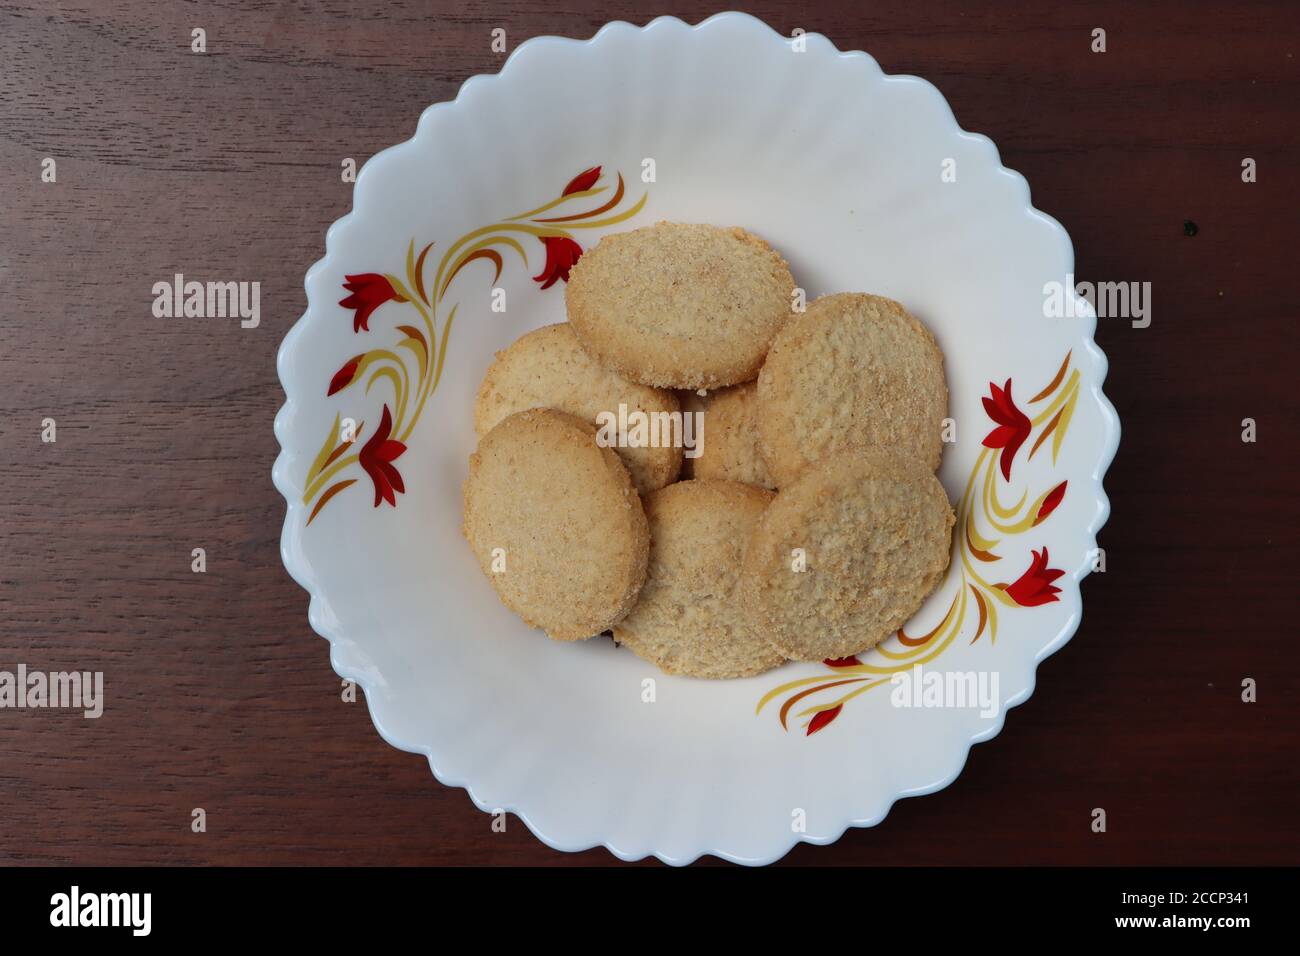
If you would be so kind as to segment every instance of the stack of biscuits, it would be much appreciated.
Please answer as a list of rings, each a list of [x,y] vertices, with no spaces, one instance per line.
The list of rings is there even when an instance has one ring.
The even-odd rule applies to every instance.
[[[939,583],[948,565],[954,513],[937,477],[947,397],[942,354],[928,329],[891,299],[856,292],[823,296],[804,307],[786,261],[763,240],[742,229],[667,222],[605,237],[573,266],[566,289],[567,322],[529,332],[495,357],[478,392],[474,421],[479,440],[464,488],[464,534],[504,604],[556,640],[582,640],[603,633],[668,673],[715,679],[752,676],[790,660],[840,659],[864,651],[899,629]],[[655,415],[701,415],[703,425],[685,459],[681,444],[610,441],[608,425],[620,410]]]

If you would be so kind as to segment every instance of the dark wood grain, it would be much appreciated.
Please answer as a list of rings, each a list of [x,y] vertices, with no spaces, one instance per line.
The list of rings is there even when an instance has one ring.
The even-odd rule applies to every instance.
[[[105,670],[111,704],[99,721],[68,712],[0,711],[0,861],[11,863],[610,863],[604,850],[566,856],[544,847],[515,819],[498,835],[462,791],[437,785],[422,758],[393,750],[376,735],[363,702],[344,704],[323,643],[306,625],[306,597],[282,570],[277,549],[283,505],[270,483],[278,342],[303,309],[302,273],[322,252],[324,229],[351,206],[338,166],[408,137],[423,106],[452,96],[465,77],[500,68],[488,34],[505,26],[512,47],[533,34],[591,35],[606,19],[647,20],[642,4],[430,2],[9,2],[0,11],[0,667]],[[1085,617],[1078,637],[1040,669],[1037,691],[943,793],[897,804],[884,825],[790,853],[789,863],[1300,863],[1297,591],[1290,564],[1297,535],[1296,241],[1300,162],[1297,6],[1287,3],[1045,4],[815,0],[747,7],[785,33],[798,26],[872,53],[888,72],[919,73],[939,85],[963,126],[993,137],[1006,164],[1027,175],[1036,204],[1071,230],[1081,279],[1152,281],[1154,322],[1146,330],[1104,319],[1098,337],[1112,364],[1106,387],[1124,422],[1120,454],[1107,479],[1114,515],[1102,534],[1109,569],[1085,583]],[[153,319],[149,287],[174,272],[262,281],[262,326],[242,331],[234,321]],[[697,3],[670,3],[665,11],[696,21],[712,11]],[[1090,832],[1089,811],[1106,807],[1110,832]],[[1259,703],[1239,702],[1243,677],[1259,681]],[[208,54],[188,51],[193,26],[207,30]],[[39,182],[42,157],[58,160],[57,184]],[[1108,53],[1089,52],[1092,27],[1107,29]],[[208,573],[190,573],[191,548],[207,549]],[[1258,443],[1241,443],[1242,418],[1258,419]],[[57,419],[58,443],[40,442],[40,421]],[[1258,183],[1241,183],[1240,161],[1257,159]],[[208,811],[207,833],[189,831],[192,808]]]

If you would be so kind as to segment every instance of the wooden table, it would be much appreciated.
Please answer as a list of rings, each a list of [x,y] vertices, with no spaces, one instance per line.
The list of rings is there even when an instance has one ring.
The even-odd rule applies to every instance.
[[[489,33],[504,26],[511,47],[536,34],[590,35],[607,19],[647,20],[638,3],[251,2],[198,4],[11,0],[0,11],[0,323],[0,668],[104,670],[110,703],[99,721],[65,711],[0,710],[0,861],[11,863],[611,863],[604,850],[565,856],[541,845],[516,818],[498,835],[462,791],[437,785],[422,758],[394,750],[376,736],[363,702],[344,703],[323,642],[306,625],[306,596],[283,572],[277,547],[284,506],[268,479],[277,448],[270,422],[282,399],[273,361],[282,336],[304,309],[303,270],[321,254],[324,229],[351,206],[339,166],[408,137],[423,106],[453,96],[464,78],[500,68]],[[1296,256],[1300,26],[1295,6],[1265,3],[1064,4],[817,0],[796,7],[768,0],[748,8],[784,33],[800,27],[873,54],[887,72],[922,74],[940,87],[963,126],[992,136],[1006,164],[1028,177],[1036,205],[1064,222],[1076,243],[1079,279],[1152,282],[1151,327],[1104,319],[1097,335],[1112,364],[1106,385],[1125,430],[1107,485],[1114,513],[1102,536],[1108,570],[1085,583],[1085,619],[1076,639],[1041,668],[1037,691],[943,793],[898,804],[882,827],[849,833],[832,848],[797,847],[786,860],[796,864],[1081,863],[1085,864],[1296,863],[1298,855],[1297,589],[1288,566],[1297,537]],[[262,323],[153,318],[151,285],[174,274],[260,279]],[[666,11],[694,21],[713,11],[697,3],[671,3]],[[1108,833],[1090,831],[1092,808],[1108,810]],[[1258,703],[1240,701],[1245,677],[1258,681]],[[206,30],[207,54],[190,52],[193,28]],[[207,573],[190,572],[195,547],[206,548]],[[1256,159],[1258,182],[1242,183],[1243,158]],[[1107,30],[1107,52],[1090,52],[1095,27]],[[1257,420],[1258,441],[1242,442],[1242,419]],[[57,442],[40,441],[44,418],[57,421]],[[43,158],[55,159],[57,182],[41,182]],[[192,810],[202,807],[208,829],[192,833]]]

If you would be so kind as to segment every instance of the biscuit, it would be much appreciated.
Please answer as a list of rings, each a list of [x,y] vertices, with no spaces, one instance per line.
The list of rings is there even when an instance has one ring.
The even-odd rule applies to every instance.
[[[580,640],[607,630],[632,607],[645,578],[650,538],[646,517],[628,471],[614,450],[596,445],[594,426],[576,417],[550,409],[530,409],[508,416],[485,435],[470,459],[469,475],[464,484],[464,533],[481,566],[504,603],[531,626],[540,628],[556,640]]]
[[[809,661],[841,658],[867,650],[902,626],[940,582],[949,562],[953,513],[943,488],[928,466],[901,452],[852,450],[811,466],[794,484],[784,486],[759,521],[748,544],[741,577],[740,594],[746,616],[769,637],[775,648],[790,659]]]
[[[933,471],[939,465],[948,394],[943,369],[943,356],[929,331],[895,301],[872,295],[849,293],[819,297],[783,328],[774,341],[758,380],[758,430],[763,458],[777,486],[784,488],[813,462],[847,448],[892,447],[913,455]]]
[[[500,421],[515,412],[534,407],[550,407],[595,423],[601,412],[618,415],[620,405],[646,414],[679,412],[678,400],[672,393],[632,383],[593,360],[578,343],[568,323],[558,323],[527,333],[495,357],[481,384],[475,406],[475,430],[480,438]],[[664,447],[616,447],[640,494],[646,494],[676,480],[682,461],[682,448],[669,445]]]
[[[651,544],[648,576],[636,606],[614,629],[614,639],[667,673],[717,679],[750,676],[778,666],[784,659],[741,612],[735,593],[745,543],[773,494],[736,482],[695,480],[675,484],[647,496],[645,507],[650,526]]]
[[[757,383],[750,382],[720,390],[712,395],[707,408],[701,454],[693,460],[693,475],[697,478],[735,481],[771,490],[776,488],[759,449],[757,425]]]
[[[772,340],[791,313],[794,283],[786,262],[761,239],[739,228],[724,229],[707,225],[662,222],[654,226],[606,236],[580,258],[570,273],[565,295],[569,320],[584,347],[600,361],[635,382],[661,388],[714,388],[754,379]]]

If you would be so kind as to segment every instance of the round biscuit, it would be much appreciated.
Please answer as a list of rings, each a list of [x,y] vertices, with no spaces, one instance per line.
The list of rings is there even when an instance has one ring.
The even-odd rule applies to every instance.
[[[584,347],[602,362],[633,381],[660,388],[714,388],[754,379],[772,340],[791,313],[794,284],[787,264],[765,241],[740,228],[725,229],[708,225],[662,222],[650,227],[608,235],[582,256],[571,271],[566,289],[567,316]]]
[[[595,426],[571,415],[550,409],[530,409],[506,417],[483,437],[470,460],[469,475],[464,485],[464,533],[481,566],[503,602],[531,626],[540,628],[556,640],[580,640],[606,631],[632,607],[645,578],[649,545],[648,523],[628,471],[614,451],[595,443]],[[503,558],[504,570],[493,568]]]
[[[758,523],[748,544],[739,591],[747,617],[770,637],[776,649],[792,660],[813,661],[846,657],[867,650],[902,626],[941,581],[949,562],[954,516],[946,495],[935,475],[923,464],[905,454],[879,450],[866,453],[855,450],[820,461],[789,486],[783,487]],[[802,553],[802,571],[795,564]]]
[[[746,542],[773,494],[738,482],[693,480],[674,484],[649,495],[644,503],[652,535],[647,579],[636,605],[613,630],[615,640],[668,673],[716,679],[752,676],[777,666],[785,660],[740,610],[735,592]]]
[[[750,382],[720,390],[712,395],[704,420],[702,451],[693,461],[693,475],[698,478],[736,481],[771,490],[776,488],[759,449],[757,423],[757,384]]]
[[[895,448],[915,456],[932,470],[938,467],[942,449],[942,430],[948,398],[941,351],[929,331],[896,301],[874,295],[845,293],[820,297],[782,329],[774,341],[758,380],[758,425],[761,453],[778,488],[793,482],[812,462],[850,448]]]
[[[474,417],[476,433],[481,437],[508,415],[532,407],[550,407],[594,423],[602,412],[617,416],[621,405],[631,412],[676,414],[680,411],[676,396],[670,392],[632,383],[593,360],[577,341],[571,327],[565,322],[534,329],[497,354],[483,378],[477,395]],[[682,448],[669,445],[658,447],[619,447],[615,449],[630,472],[639,493],[646,494],[676,480],[682,461]]]

